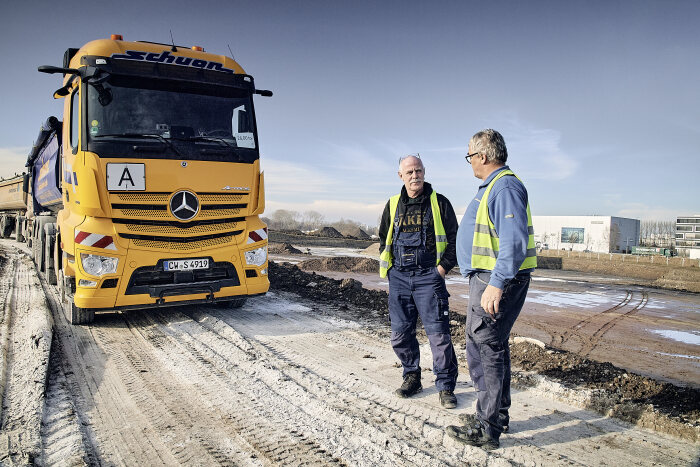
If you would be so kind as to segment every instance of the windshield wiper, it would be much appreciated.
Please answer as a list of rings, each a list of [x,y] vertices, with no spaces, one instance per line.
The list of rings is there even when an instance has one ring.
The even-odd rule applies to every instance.
[[[220,137],[206,136],[191,136],[185,140],[192,141],[199,141],[214,142],[218,142],[233,149],[238,147],[230,143],[225,139]]]
[[[105,134],[92,136],[92,138],[110,137],[115,138],[128,138],[137,139],[141,138],[150,139],[155,139],[165,144],[169,147],[181,158],[185,159],[182,153],[180,153],[173,143],[161,135],[157,134],[126,133],[118,133],[116,134]]]

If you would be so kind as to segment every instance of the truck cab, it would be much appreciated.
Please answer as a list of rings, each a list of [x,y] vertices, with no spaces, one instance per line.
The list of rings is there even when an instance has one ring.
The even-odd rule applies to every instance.
[[[272,92],[256,90],[253,79],[230,57],[206,53],[201,47],[186,47],[146,42],[127,42],[117,35],[66,51],[63,67],[40,67],[39,71],[64,74],[63,86],[54,95],[65,99],[60,163],[61,205],[55,213],[54,247],[46,253],[48,274],[54,274],[71,308],[70,319],[78,324],[92,321],[95,312],[205,302],[224,302],[239,306],[246,297],[265,293],[269,287],[267,275],[267,228],[258,216],[264,211],[264,177],[260,170],[260,157],[253,99],[254,94],[269,96]],[[47,245],[51,243],[50,233],[40,233]],[[42,224],[53,224],[51,217]]]

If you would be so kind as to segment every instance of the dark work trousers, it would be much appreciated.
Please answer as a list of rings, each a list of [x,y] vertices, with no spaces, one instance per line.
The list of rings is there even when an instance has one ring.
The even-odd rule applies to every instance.
[[[392,347],[403,366],[403,374],[420,371],[420,360],[419,345],[416,335],[417,318],[420,314],[430,345],[433,358],[433,372],[436,377],[436,386],[438,390],[454,390],[458,373],[456,356],[451,339],[449,319],[448,294],[444,280],[435,267],[404,271],[391,267],[388,272],[389,286],[389,311],[392,332],[391,341]]]
[[[530,273],[519,274],[505,285],[499,307],[499,312],[494,319],[480,305],[482,295],[486,288],[490,279],[490,272],[478,272],[470,275],[469,286],[469,300],[466,324],[466,353],[470,376],[477,393],[476,417],[481,421],[490,437],[498,441],[504,426],[509,424],[509,410],[511,403],[510,385],[511,381],[511,365],[508,339],[512,328],[524,304],[530,281]]]

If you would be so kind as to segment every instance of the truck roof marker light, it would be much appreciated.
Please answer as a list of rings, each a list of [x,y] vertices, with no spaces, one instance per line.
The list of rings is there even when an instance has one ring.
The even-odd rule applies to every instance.
[[[204,52],[204,51],[203,47],[197,46],[193,46],[192,45],[191,50],[195,51]]]
[[[123,36],[119,34],[111,34],[111,40],[123,40]]]

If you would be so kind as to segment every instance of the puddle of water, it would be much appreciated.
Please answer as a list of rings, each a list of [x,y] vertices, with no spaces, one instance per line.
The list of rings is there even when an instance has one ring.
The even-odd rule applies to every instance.
[[[676,354],[661,352],[656,352],[656,353],[661,355],[668,356],[683,358],[700,360],[699,356]]]
[[[568,307],[591,308],[607,305],[613,302],[611,298],[606,296],[594,293],[589,293],[552,292],[533,289],[529,289],[528,294],[527,301],[531,303],[537,303],[562,308]]]
[[[652,333],[658,334],[668,339],[671,339],[680,342],[688,344],[696,345],[700,345],[700,331],[695,332],[691,332],[671,330],[651,330]]]

